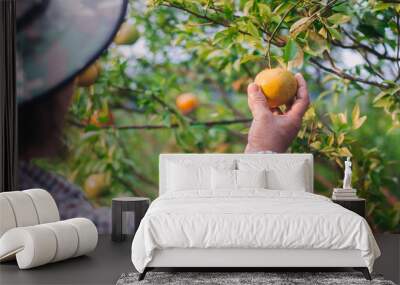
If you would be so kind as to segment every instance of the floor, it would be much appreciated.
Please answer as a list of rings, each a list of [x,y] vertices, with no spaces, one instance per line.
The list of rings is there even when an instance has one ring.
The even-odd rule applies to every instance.
[[[384,278],[390,280],[397,284],[400,284],[400,234],[376,234],[375,237],[381,251],[381,256],[376,261],[374,265],[374,271],[379,273],[386,277]]]
[[[15,262],[4,263],[0,264],[0,285],[42,284],[115,284],[119,277],[122,273],[135,271],[130,259],[130,249],[132,237],[128,238],[123,242],[119,243],[112,242],[110,236],[99,236],[99,242],[95,251],[88,255],[28,270],[19,270]],[[398,235],[377,235],[377,241],[382,251],[383,256],[377,260],[374,272],[384,274],[385,278],[393,281],[398,284],[400,275],[399,265],[400,247],[400,240]],[[342,269],[336,268],[329,270],[320,270],[323,271],[348,271]],[[307,271],[319,270],[315,268]],[[292,270],[291,271],[303,270],[302,269]],[[275,268],[274,271],[280,271]],[[183,268],[179,270],[185,271]]]
[[[99,236],[99,242],[96,250],[91,253],[87,256],[83,256],[72,259],[59,262],[28,270],[19,270],[15,262],[9,262],[0,264],[0,285],[39,284],[115,284],[122,273],[135,271],[130,259],[130,249],[132,237],[121,243],[116,243],[112,242],[110,236]]]

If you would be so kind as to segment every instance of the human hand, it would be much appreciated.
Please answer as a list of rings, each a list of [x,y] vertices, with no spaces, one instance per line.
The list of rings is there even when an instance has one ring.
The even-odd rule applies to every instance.
[[[306,82],[301,74],[299,73],[295,75],[298,85],[297,93],[293,103],[287,106],[285,113],[280,112],[279,108],[270,109],[266,99],[259,87],[254,83],[249,84],[248,89],[248,104],[253,116],[253,119],[248,136],[248,143],[245,150],[246,153],[253,153],[263,151],[271,151],[280,153],[285,152],[296,136],[301,126],[301,122],[310,102]]]

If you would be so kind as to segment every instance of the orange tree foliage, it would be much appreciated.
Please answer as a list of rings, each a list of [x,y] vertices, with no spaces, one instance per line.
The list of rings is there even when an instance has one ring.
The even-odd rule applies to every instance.
[[[126,46],[112,46],[101,58],[101,75],[93,86],[77,89],[70,114],[66,133],[67,151],[54,162],[40,161],[41,165],[54,169],[79,185],[84,185],[88,176],[97,173],[107,173],[108,187],[93,201],[98,204],[109,204],[110,198],[119,195],[141,195],[155,198],[157,194],[158,154],[162,152],[243,152],[251,116],[247,106],[246,85],[265,67],[282,65],[304,74],[309,85],[313,103],[305,116],[301,130],[289,152],[309,152],[314,154],[316,192],[329,196],[332,188],[341,185],[344,157],[353,156],[353,184],[360,196],[366,198],[368,219],[375,230],[400,232],[399,160],[400,156],[400,115],[399,4],[377,1],[302,0],[298,1],[258,0],[245,1],[221,0],[189,0],[163,1],[153,0],[146,4],[132,0],[128,21],[141,33],[138,41]],[[193,111],[184,115],[175,106],[176,97],[184,92],[197,95],[199,106]]]

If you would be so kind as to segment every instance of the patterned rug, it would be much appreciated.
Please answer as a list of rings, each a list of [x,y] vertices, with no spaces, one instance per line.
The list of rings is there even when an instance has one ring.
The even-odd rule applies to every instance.
[[[372,285],[396,285],[392,281],[384,280],[382,276],[376,275],[372,275],[373,281],[366,280],[361,273],[357,272],[148,272],[144,280],[138,281],[139,273],[130,273],[122,274],[116,285],[134,285],[138,284],[142,285],[151,284],[163,285],[166,284],[175,285],[198,284],[227,285],[265,284],[270,285],[291,285],[304,284],[351,285],[365,284]]]

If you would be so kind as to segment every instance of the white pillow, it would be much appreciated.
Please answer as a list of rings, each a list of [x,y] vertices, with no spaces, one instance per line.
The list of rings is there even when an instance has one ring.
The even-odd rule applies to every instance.
[[[242,159],[238,160],[238,170],[260,170],[265,169],[267,178],[267,188],[274,190],[305,191],[310,188],[309,171],[308,163],[304,160],[298,161],[289,158],[284,160],[280,159],[271,159],[267,160],[263,159]]]
[[[284,171],[280,169],[271,169],[267,171],[267,175],[268,187],[269,189],[278,190],[301,191],[305,192],[307,188],[307,177],[304,170],[304,164],[298,165]]]
[[[234,169],[236,164],[236,160],[203,160],[195,161],[188,159],[181,159],[183,160],[168,161],[166,165],[167,169],[167,191],[180,191],[203,190],[211,190],[211,168],[222,169]]]
[[[210,168],[206,167],[200,167],[191,165],[189,166],[173,163],[169,163],[168,168],[168,179],[167,177],[168,189],[171,191],[183,191],[205,189],[210,189],[209,175]]]
[[[263,170],[236,170],[236,177],[237,187],[238,189],[243,188],[267,188],[267,173],[265,169],[261,169]]]
[[[211,186],[212,190],[222,190],[220,189],[229,190],[235,190],[236,188],[236,172],[235,170],[223,169],[219,169],[211,168]]]
[[[266,188],[267,183],[266,178],[266,170],[248,170],[250,171],[242,170],[234,170],[218,169],[212,168],[211,173],[212,190],[229,190],[227,191],[239,190],[243,188]]]

